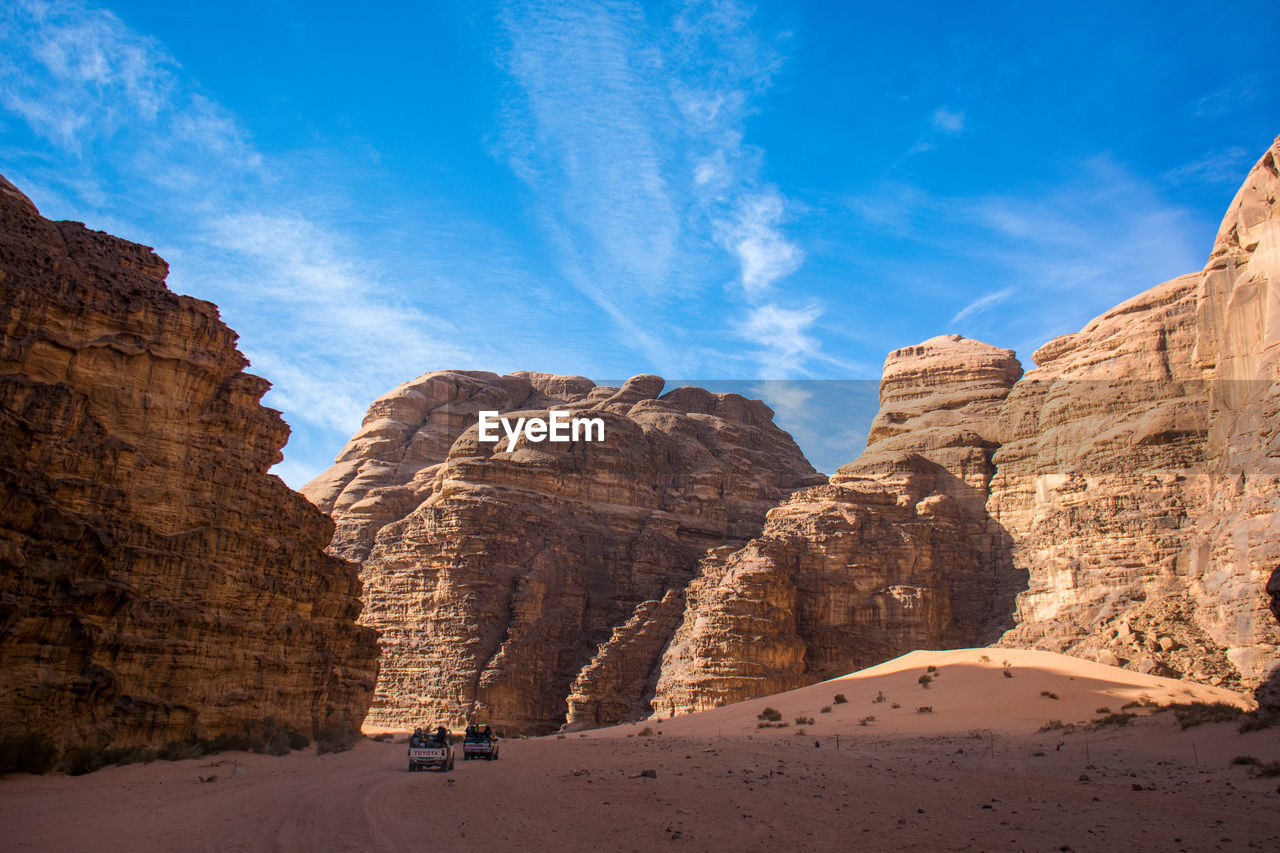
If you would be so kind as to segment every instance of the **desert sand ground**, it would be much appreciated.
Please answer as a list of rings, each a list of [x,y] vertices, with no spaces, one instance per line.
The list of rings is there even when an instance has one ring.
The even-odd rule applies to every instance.
[[[1038,731],[1047,721],[1080,722],[1133,701],[1249,701],[1227,691],[1147,676],[1042,652],[981,649],[915,653],[840,679],[703,713],[576,734],[507,741],[497,762],[460,762],[452,773],[407,773],[404,744],[364,741],[348,753],[320,756],[307,751],[280,758],[231,752],[190,761],[109,768],[86,776],[14,776],[0,781],[0,850],[19,850],[588,850],[940,849],[945,850],[1273,850],[1280,846],[1280,778],[1252,778],[1234,756],[1280,761],[1277,728],[1241,734],[1236,723],[1218,723],[1182,730],[1170,712],[1145,716],[1124,727]],[[785,728],[756,728],[765,706],[780,710]],[[917,682],[928,666],[938,667],[928,689]]]

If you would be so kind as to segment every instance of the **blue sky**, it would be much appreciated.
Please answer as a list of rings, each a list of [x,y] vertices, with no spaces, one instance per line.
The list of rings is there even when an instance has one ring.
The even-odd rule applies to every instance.
[[[609,3],[437,2],[390,9],[267,0],[213,4],[16,2],[0,9],[0,169],[50,217],[75,219],[153,247],[171,263],[170,287],[217,303],[294,432],[278,473],[296,487],[327,466],[377,394],[436,368],[554,371],[607,379],[647,372],[693,380],[874,380],[887,351],[950,331],[1016,349],[1028,368],[1033,349],[1147,287],[1202,266],[1222,214],[1246,172],[1280,130],[1280,6],[1256,3]],[[822,471],[857,456],[863,436],[810,399],[822,385],[759,385]]]

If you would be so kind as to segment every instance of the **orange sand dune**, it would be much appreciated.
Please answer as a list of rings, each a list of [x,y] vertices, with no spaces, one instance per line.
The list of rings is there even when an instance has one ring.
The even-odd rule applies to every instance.
[[[1256,704],[1251,699],[1231,691],[1190,682],[1147,675],[1045,651],[981,648],[943,651],[922,650],[834,679],[788,692],[664,721],[664,732],[687,734],[742,734],[756,732],[758,714],[767,706],[781,711],[783,720],[793,726],[796,716],[813,717],[807,729],[817,734],[867,733],[858,721],[873,714],[876,733],[918,735],[961,732],[979,729],[1008,733],[1033,733],[1049,720],[1084,723],[1099,716],[1097,709],[1105,707],[1118,712],[1127,703],[1146,700],[1161,704],[1196,701],[1223,702],[1251,710]],[[611,736],[619,729],[634,730],[634,725],[595,731],[593,736]],[[926,673],[932,680],[927,690],[917,680]],[[843,694],[848,702],[836,705],[835,694]],[[921,706],[932,707],[930,714],[916,713]],[[1003,662],[1008,661],[1011,678],[1005,676]],[[873,701],[880,692],[886,699],[879,704]]]
[[[918,652],[830,682],[699,714],[571,735],[505,742],[499,762],[459,762],[453,773],[407,773],[403,744],[366,741],[338,756],[298,753],[280,759],[234,752],[190,761],[106,769],[84,777],[13,777],[0,781],[0,850],[387,850],[775,850],[780,849],[1061,850],[1273,850],[1280,835],[1278,778],[1252,778],[1235,755],[1280,762],[1280,728],[1240,734],[1234,722],[1182,730],[1169,712],[1136,719],[1124,728],[1037,731],[1047,720],[1079,721],[1147,696],[1156,701],[1192,699],[1250,704],[1228,691],[1146,676],[1043,652],[1004,650]],[[767,706],[783,712],[786,728],[757,729],[757,716]],[[916,681],[930,664],[939,668],[928,690]],[[1002,676],[1003,660],[1010,661],[1013,678]]]

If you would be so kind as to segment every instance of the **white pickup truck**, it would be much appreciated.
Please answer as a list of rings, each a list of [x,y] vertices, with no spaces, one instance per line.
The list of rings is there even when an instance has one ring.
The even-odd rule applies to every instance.
[[[452,770],[454,765],[454,746],[450,743],[442,744],[432,741],[419,746],[410,745],[408,752],[408,769],[412,772],[425,770],[429,768],[437,768],[444,772]]]

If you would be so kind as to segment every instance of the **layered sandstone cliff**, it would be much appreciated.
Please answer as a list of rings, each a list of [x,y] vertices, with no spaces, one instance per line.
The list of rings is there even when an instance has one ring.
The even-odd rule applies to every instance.
[[[684,713],[812,683],[916,649],[982,645],[997,639],[1024,579],[1009,567],[1007,541],[985,516],[984,504],[1003,401],[1023,371],[1011,352],[953,335],[890,353],[880,387],[881,409],[871,428],[867,450],[855,463],[842,467],[827,485],[801,491],[770,512],[762,535],[737,552],[709,554],[689,590],[687,611],[664,658],[652,708],[659,714]]]
[[[0,736],[34,734],[61,748],[149,743],[238,731],[246,722],[272,717],[300,732],[359,726],[371,698],[377,663],[373,630],[356,625],[360,590],[355,566],[324,553],[332,523],[266,470],[278,460],[289,430],[276,412],[258,404],[269,383],[242,371],[247,364],[213,304],[171,293],[164,284],[168,266],[148,249],[71,222],[48,222],[14,186],[0,179],[0,570]]]
[[[1280,142],[1278,138],[1249,174],[1228,210],[1201,278],[1197,302],[1196,364],[1204,371],[1209,390],[1208,464],[1211,484],[1210,499],[1198,517],[1197,568],[1191,592],[1198,602],[1197,619],[1222,647],[1248,683],[1266,677],[1266,700],[1280,705],[1280,633],[1266,618],[1265,599],[1257,593],[1265,583],[1269,592],[1280,583],[1280,509],[1280,203]]]
[[[1014,540],[1014,564],[1029,571],[1028,589],[1019,596],[1014,628],[1003,640],[1004,644],[1045,648],[1163,674],[1188,674],[1239,686],[1239,676],[1221,648],[1195,623],[1189,585],[1197,571],[1188,549],[1195,536],[1194,516],[1210,495],[1206,466],[1208,393],[1194,360],[1197,275],[1188,275],[1151,289],[1092,321],[1080,332],[1053,340],[1035,353],[1037,365],[1010,396],[988,509]]]
[[[1274,684],[1280,632],[1267,614],[1268,592],[1280,585],[1280,242],[1278,140],[1254,168],[1230,207],[1205,270],[1157,286],[1035,352],[1037,367],[1019,380],[971,385],[964,365],[989,365],[993,350],[973,341],[954,353],[952,372],[929,370],[898,351],[887,361],[880,409],[865,452],[825,487],[802,492],[771,513],[763,535],[736,553],[710,555],[690,589],[681,626],[663,661],[653,707],[660,714],[693,710],[808,683],[920,647],[966,644],[995,627],[1005,645],[1047,648],[1138,670],[1263,690]],[[902,451],[915,451],[912,464],[952,479],[905,478]],[[979,593],[965,602],[938,592],[952,576],[965,579],[954,588]],[[945,496],[954,510],[940,518],[926,517],[921,508]],[[912,607],[873,606],[873,594],[890,603],[893,588],[904,592]],[[919,411],[903,414],[900,399],[915,395]],[[936,339],[917,348],[945,350],[947,339]]]
[[[363,426],[329,470],[303,490],[337,521],[333,551],[362,561],[367,623],[381,630],[382,668],[370,721],[384,726],[483,719],[510,732],[547,732],[567,722],[573,692],[575,720],[594,724],[635,717],[647,710],[657,664],[698,561],[711,547],[744,542],[759,532],[766,511],[793,490],[822,480],[761,402],[682,387],[659,397],[664,382],[656,376],[634,377],[621,388],[598,387],[582,377],[445,371],[423,375],[373,402]],[[514,448],[478,440],[478,411],[499,410],[506,417],[545,417],[551,409],[604,419],[605,440],[556,443],[521,438]],[[625,636],[629,651],[625,667],[597,657],[600,644]]]
[[[1280,559],[1280,399],[1277,368],[1280,347],[1280,218],[1276,214],[1278,140],[1256,165],[1229,208],[1205,269],[1153,289],[1106,313],[1080,332],[1049,343],[1034,356],[1039,366],[1012,395],[989,508],[1017,542],[1014,561],[1030,570],[1030,588],[1018,599],[1017,626],[1003,642],[1052,649],[1160,674],[1174,674],[1238,688],[1259,686],[1275,666],[1280,633],[1267,617],[1265,584]]]

